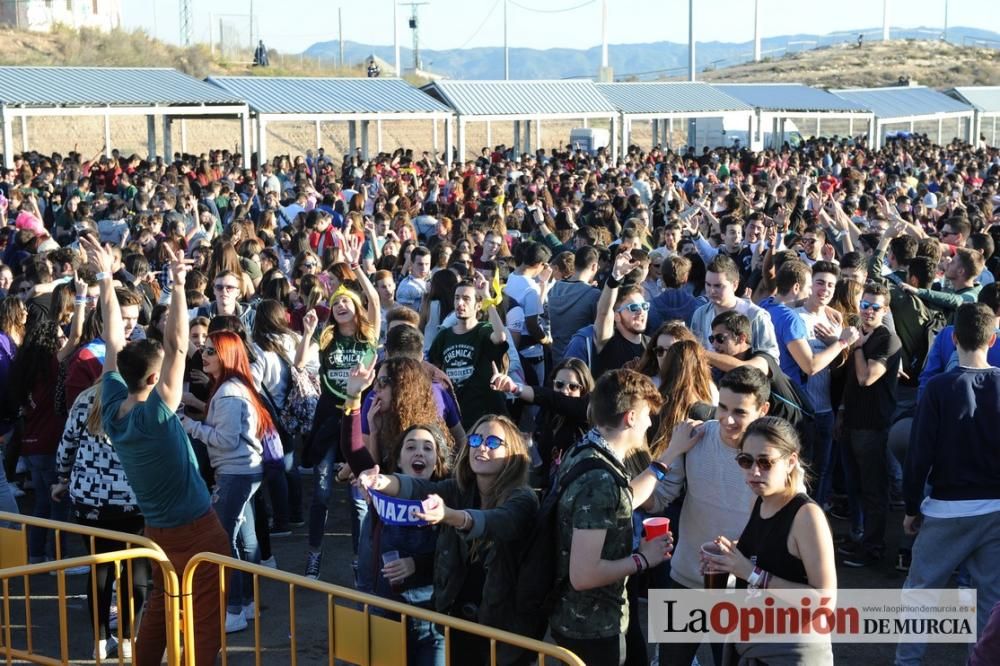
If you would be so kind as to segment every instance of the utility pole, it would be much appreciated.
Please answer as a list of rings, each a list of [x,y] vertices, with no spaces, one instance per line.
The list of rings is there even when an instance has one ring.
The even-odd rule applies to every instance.
[[[607,0],[602,0],[602,40],[601,63],[598,79],[602,82],[613,82],[613,73],[609,66],[608,45],[608,4]]]
[[[249,38],[251,53],[255,52],[256,46],[254,31],[254,4],[253,0],[250,0],[249,5]]]
[[[948,40],[948,34],[949,12],[949,0],[945,0],[944,26],[943,39],[946,43]]]
[[[429,2],[411,2],[402,2],[401,4],[411,7],[411,15],[409,19],[409,26],[412,32],[413,48],[413,55],[414,71],[421,69],[421,65],[419,53],[419,32],[418,7],[429,4]]]
[[[343,37],[342,8],[338,7],[338,38],[339,50],[340,66],[345,68],[344,42]]]
[[[182,46],[191,46],[193,27],[193,16],[191,4],[191,0],[180,0],[179,6],[180,14],[180,41]]]
[[[882,41],[886,42],[890,40],[890,25],[889,27],[890,0],[883,0],[883,20]]]
[[[401,76],[400,48],[399,37],[398,6],[398,0],[393,0],[393,35],[394,43],[395,65],[395,76],[400,79]]]
[[[754,0],[755,4],[754,11],[754,54],[753,56],[754,62],[760,62],[761,58],[761,46],[760,23],[760,0]]]
[[[509,57],[508,34],[508,0],[503,0],[503,38],[504,46],[503,50],[504,56],[504,80],[509,80]]]
[[[694,82],[696,78],[695,51],[694,11],[694,0],[689,0],[689,81]]]

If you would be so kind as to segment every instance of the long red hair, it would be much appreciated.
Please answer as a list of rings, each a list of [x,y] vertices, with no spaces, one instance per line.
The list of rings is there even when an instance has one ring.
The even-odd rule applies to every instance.
[[[274,427],[270,414],[254,386],[245,345],[237,333],[230,331],[216,331],[209,335],[215,348],[218,361],[221,367],[221,373],[217,381],[213,382],[209,402],[220,385],[231,379],[236,379],[243,383],[250,397],[251,407],[256,412],[258,422],[257,433],[258,438],[263,437],[266,432]]]

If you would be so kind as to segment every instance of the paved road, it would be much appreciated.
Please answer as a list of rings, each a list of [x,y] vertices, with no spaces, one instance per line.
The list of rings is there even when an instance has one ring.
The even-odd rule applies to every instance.
[[[263,579],[260,587],[262,663],[266,665],[291,663],[289,632],[289,602],[286,587]],[[324,542],[324,558],[321,575],[322,580],[350,587],[353,579],[347,491],[342,485],[335,490]],[[327,663],[326,599],[321,595],[301,590],[296,597],[297,651],[299,664],[307,665]],[[31,582],[32,620],[36,648],[51,656],[59,656],[54,577],[36,575]],[[69,578],[70,591],[76,595],[70,600],[68,618],[70,633],[69,655],[73,663],[91,663],[90,623],[83,596],[85,581],[83,577]],[[886,561],[881,567],[869,569],[839,568],[839,585],[846,588],[877,587],[901,588],[905,576],[893,569],[894,562]],[[890,645],[839,644],[834,649],[836,663],[873,665],[892,664],[894,647]],[[303,573],[305,563],[306,529],[298,528],[291,537],[273,540],[273,548],[279,567],[294,573]],[[229,664],[252,664],[254,628],[251,623],[250,630],[230,635]],[[936,665],[962,664],[965,659],[965,646],[930,646],[925,663]],[[902,514],[895,511],[890,518],[889,544],[897,544],[901,531]],[[14,628],[23,627],[23,611],[20,603],[15,603],[12,613]],[[712,664],[710,652],[704,647],[699,655],[702,664]],[[835,521],[834,532],[846,531],[847,524]],[[23,634],[15,631],[15,645],[23,645]],[[19,583],[12,586],[12,594],[22,594]],[[310,476],[304,478],[308,496]]]

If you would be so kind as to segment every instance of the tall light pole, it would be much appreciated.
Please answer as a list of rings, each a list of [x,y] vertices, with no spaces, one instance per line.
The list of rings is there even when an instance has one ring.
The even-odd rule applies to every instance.
[[[397,78],[401,77],[400,47],[399,38],[398,4],[398,0],[393,0],[393,32],[394,44],[395,66],[395,74]]]
[[[602,82],[613,82],[613,72],[609,65],[608,44],[608,0],[602,0],[602,12],[601,35],[602,46],[601,53],[601,64],[598,75],[598,80]]]
[[[890,38],[889,16],[890,10],[890,0],[883,0],[883,20],[882,41],[887,42]]]
[[[509,80],[509,56],[508,33],[508,0],[503,0],[503,39],[504,45],[503,49],[504,59],[504,80]]]
[[[754,0],[755,3],[754,8],[754,53],[753,57],[755,63],[761,61],[761,46],[760,23],[760,0]]]
[[[694,0],[689,0],[689,81],[694,82],[696,78],[695,51],[694,13]]]
[[[946,43],[948,41],[949,5],[949,0],[945,0],[944,26],[943,39]]]

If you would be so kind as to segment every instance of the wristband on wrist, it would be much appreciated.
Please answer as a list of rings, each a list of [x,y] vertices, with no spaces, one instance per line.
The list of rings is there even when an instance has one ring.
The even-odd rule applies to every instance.
[[[659,460],[652,460],[649,467],[658,481],[664,481],[671,468]]]
[[[111,278],[112,274],[109,272],[98,272],[95,277],[98,282],[106,280]]]
[[[636,573],[642,572],[643,568],[643,561],[640,557],[638,553],[633,553],[631,556],[633,561],[636,566]]]
[[[607,278],[606,285],[608,287],[614,289],[619,287],[621,283],[618,279],[615,278],[613,274],[609,274],[609,277]]]
[[[648,558],[640,551],[636,551],[636,555],[638,555],[642,560],[644,565],[644,569],[649,569],[650,567],[648,560]]]
[[[74,300],[74,304],[77,305],[86,305],[87,301],[87,297],[75,297]]]

